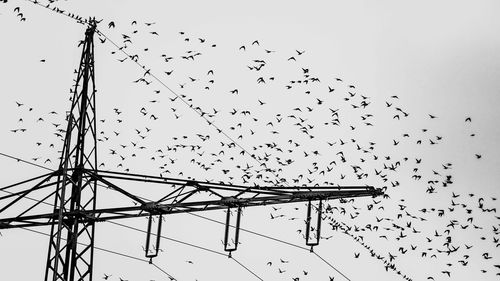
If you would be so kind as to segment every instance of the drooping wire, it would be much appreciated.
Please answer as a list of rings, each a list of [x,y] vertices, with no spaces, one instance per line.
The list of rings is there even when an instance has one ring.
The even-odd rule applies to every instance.
[[[220,128],[212,121],[209,120],[201,109],[198,111],[196,108],[180,95],[176,93],[173,89],[169,87],[149,69],[147,72],[150,76],[164,87],[173,94],[187,106],[196,113],[202,118],[211,126],[215,128],[217,132],[223,135],[253,159],[261,166],[265,165],[259,160],[259,159],[248,150],[239,143]],[[132,59],[133,56],[127,52],[97,28],[95,28],[95,32],[99,35],[103,37],[113,45],[114,45],[117,50],[121,52],[125,55],[144,71],[146,71],[146,66],[142,64],[136,59]],[[49,10],[66,16],[76,21],[81,24],[88,25],[90,24],[80,16],[73,17],[68,13],[56,7],[50,8],[49,5],[45,6],[41,5],[38,1],[34,0],[24,0],[32,3]],[[279,177],[279,175],[269,168],[265,170],[269,172],[278,180],[278,182],[290,187],[284,178]]]
[[[262,281],[264,280],[255,273],[247,267],[240,262],[241,261],[236,260],[233,256],[229,256],[229,258],[233,260],[238,264],[248,271],[257,278]]]
[[[185,245],[216,254],[224,256],[228,256],[224,253],[220,252],[200,246],[190,243],[179,240],[164,236],[159,236],[163,239],[169,240],[177,243]],[[114,224],[121,227],[130,229],[144,233],[148,233],[146,231],[133,227],[118,223],[117,222],[107,221],[109,223]],[[244,265],[239,261],[233,258],[232,259],[246,270],[259,279],[264,280],[257,275],[257,274]],[[42,201],[26,196],[24,198],[43,204],[52,206],[52,204]],[[40,232],[27,228],[21,228],[27,230],[46,235],[49,235],[44,233]],[[0,155],[3,155],[13,159],[20,159],[6,154],[0,153]],[[23,160],[17,162],[21,162],[29,164],[35,164],[28,161]],[[12,193],[8,191],[0,190],[11,195]],[[42,167],[49,170],[53,170],[49,168],[41,166]],[[143,261],[147,261],[142,259],[134,258]],[[110,251],[105,249],[99,249],[105,251]]]
[[[171,274],[157,265],[153,263],[149,260],[143,259],[133,256],[115,251],[100,247],[93,245],[94,249],[95,249],[105,252],[117,255],[131,259],[151,264],[159,270],[168,276],[173,279],[176,280]],[[49,234],[32,229],[28,228],[21,228],[21,229],[46,236],[50,236]],[[79,242],[77,243],[80,245],[87,246],[89,245]],[[60,239],[67,240],[63,238],[62,238]]]
[[[371,250],[366,244],[361,242],[357,239],[355,235],[351,234],[349,230],[347,225],[343,222],[338,223],[335,219],[331,218],[330,219],[332,222],[334,227],[340,229],[342,234],[343,233],[350,237],[357,243],[364,247],[366,250],[371,251],[372,255],[375,255],[372,248]],[[395,263],[391,261],[387,261],[387,259],[379,255],[381,257],[380,259],[384,264],[387,271],[390,269],[394,271],[395,272],[400,272],[402,277],[403,275],[399,269],[397,268]],[[406,279],[412,279],[408,277],[407,277]]]
[[[164,236],[160,234],[160,238],[164,239],[178,243],[192,247],[206,251],[216,254],[224,256],[227,256],[227,254],[220,252],[207,248],[193,244]],[[109,223],[126,228],[139,232],[145,233],[149,233],[148,232],[141,229],[111,221],[108,221]],[[260,280],[264,280],[260,277],[254,272],[239,261],[232,256],[228,256],[242,267],[253,275]],[[153,234],[151,235],[153,235],[157,235]]]
[[[277,242],[281,243],[304,250],[310,251],[309,250],[309,248],[308,248],[284,241],[280,239],[269,236],[253,231],[246,229],[240,227],[239,229],[242,231],[259,236]],[[187,213],[190,215],[218,224],[225,225],[225,223],[200,215],[192,213]],[[230,227],[234,228],[234,226],[230,225]]]
[[[21,162],[38,167],[44,169],[51,171],[56,171],[54,170],[41,165],[28,161],[10,155],[0,152],[0,155],[6,157],[16,160],[19,162]]]
[[[46,5],[44,5],[37,0],[25,0],[24,1],[30,2],[32,3],[48,10],[67,17],[72,19],[78,23],[84,25],[89,25],[88,21],[82,17],[77,15],[58,8],[59,7],[53,6],[51,8],[51,2]]]
[[[249,152],[249,150],[244,147],[215,124],[214,121],[211,121],[207,118],[202,110],[189,103],[189,102],[167,85],[159,78],[149,69],[145,65],[140,63],[137,59],[132,59],[133,56],[128,53],[124,48],[122,48],[101,31],[96,28],[96,33],[105,38],[107,42],[109,42],[114,45],[117,50],[121,52],[125,55],[138,66],[143,70],[147,72],[149,76],[150,76],[164,87],[174,95],[188,107],[196,113],[200,117],[206,121],[208,125],[209,125],[216,129],[217,132],[223,135],[253,159],[261,166],[265,165],[256,157],[256,156]],[[269,169],[268,169],[278,180],[285,180],[281,178],[280,178],[278,174]],[[284,184],[288,186],[287,181],[283,181]]]
[[[187,242],[185,242],[175,239],[161,235],[160,234],[160,238],[178,243],[192,247],[209,252],[219,255],[226,256],[228,256],[224,253],[220,252],[207,248],[200,246],[195,245]],[[147,231],[137,228],[123,224],[112,221],[107,221],[108,223],[116,225],[121,227],[130,229],[139,232],[146,233],[147,235]],[[157,236],[154,234],[153,234],[153,235]]]
[[[160,236],[160,238],[199,249],[215,254],[223,256],[228,256],[224,253],[220,252],[207,248],[190,243],[164,236]],[[161,271],[165,273],[170,276],[167,272],[157,266],[158,265],[153,264],[151,260],[142,259],[124,254],[110,250],[109,250],[95,246],[93,247],[102,251],[108,252],[119,255],[134,259],[145,262],[151,263]],[[133,227],[111,221],[106,221],[106,222],[125,228],[144,233],[148,233],[146,231]],[[246,270],[259,279],[264,280],[258,276],[258,275],[233,257],[232,258],[233,260]],[[40,203],[48,205],[52,205],[52,204],[45,202],[26,196],[24,198]],[[20,228],[22,229],[37,233],[42,234],[46,236],[50,236],[48,234],[41,232],[28,228]],[[4,192],[11,194],[11,192],[1,190]],[[81,243],[78,244],[87,246],[88,245]]]
[[[290,246],[298,248],[302,250],[310,251],[310,249],[273,237],[253,231],[243,228],[239,229],[243,231],[252,234]],[[226,254],[219,252],[206,248],[185,242],[171,238],[163,236],[161,238],[193,247],[203,250],[211,252],[215,254],[226,256]],[[317,257],[348,280],[351,281],[347,276],[318,254],[315,252],[313,252]],[[223,225],[225,225],[225,223],[200,215],[191,213],[187,213],[193,216],[204,219],[211,222]],[[141,232],[146,233],[145,231],[133,227],[110,221],[106,221],[109,223],[133,230]],[[39,202],[39,200],[25,196],[27,199]],[[23,163],[33,164],[33,163],[21,159]],[[138,197],[146,201],[152,201],[148,199],[140,196]],[[254,273],[244,266],[243,267],[250,272],[255,275]],[[41,203],[48,205],[52,205],[50,203],[42,202]],[[15,159],[20,159],[12,156],[8,157]],[[51,169],[41,166],[43,168],[51,170]],[[238,261],[232,258],[241,265]],[[3,191],[9,193],[11,192]]]
[[[338,273],[346,279],[350,281],[352,280],[349,278],[343,273],[336,268],[330,263],[317,253],[313,251],[312,253],[315,255],[321,260],[328,265]]]
[[[240,227],[240,230],[245,232],[259,236],[277,242],[282,243],[286,245],[294,247],[314,253],[317,257],[337,272],[341,275],[346,279],[350,281],[351,279],[349,278],[343,273],[335,267],[329,262],[317,253],[313,251],[310,251],[310,249],[305,247],[294,244],[290,242],[285,241],[278,238],[273,237],[257,232],[246,229]],[[225,225],[225,223],[209,218],[197,214],[189,213],[188,214],[219,224]],[[230,225],[230,227],[235,227],[231,225]]]

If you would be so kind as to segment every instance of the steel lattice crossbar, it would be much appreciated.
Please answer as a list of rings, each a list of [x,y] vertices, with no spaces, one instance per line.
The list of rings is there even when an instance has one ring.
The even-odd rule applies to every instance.
[[[107,171],[95,171],[84,169],[81,177],[96,181],[102,186],[120,193],[132,200],[134,205],[115,208],[104,208],[92,210],[63,211],[63,220],[70,220],[78,218],[82,221],[101,221],[164,214],[205,211],[241,207],[245,207],[332,199],[336,199],[366,196],[377,196],[383,193],[372,186],[308,186],[276,187],[246,186],[171,178]],[[0,229],[49,225],[58,224],[58,212],[33,215],[25,215],[23,211],[19,216],[8,218],[0,218]],[[120,180],[167,185],[174,189],[156,199],[146,199],[131,193],[110,181]],[[46,183],[52,177],[60,175],[63,171],[57,171],[52,173],[41,182],[28,190],[0,197],[0,202],[13,197],[16,203],[23,197],[39,189],[52,187],[56,183]],[[203,193],[214,200],[197,200],[196,195]]]

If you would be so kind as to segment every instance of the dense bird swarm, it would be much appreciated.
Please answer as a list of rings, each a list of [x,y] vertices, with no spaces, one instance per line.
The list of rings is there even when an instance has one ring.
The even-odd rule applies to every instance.
[[[324,204],[322,241],[327,241],[335,234],[346,235],[361,246],[353,251],[352,258],[370,257],[405,280],[453,280],[473,264],[479,275],[489,279],[499,275],[500,218],[497,213],[498,200],[493,196],[455,188],[454,164],[440,153],[452,139],[439,131],[444,126],[457,126],[462,133],[464,159],[468,161],[483,161],[485,157],[473,143],[481,132],[476,132],[473,118],[465,113],[460,120],[451,120],[439,112],[418,112],[407,110],[403,96],[396,94],[372,96],[356,84],[330,73],[317,73],[308,64],[308,56],[314,56],[306,50],[278,50],[255,38],[239,44],[228,53],[218,51],[221,46],[205,37],[183,31],[165,34],[153,21],[132,20],[125,22],[104,20],[97,26],[101,32],[96,39],[96,52],[113,59],[115,68],[129,67],[136,78],[128,80],[131,94],[111,107],[98,107],[98,121],[99,169],[129,172],[143,172],[155,175],[238,184],[267,186],[356,185],[370,185],[383,188],[385,194],[382,198],[332,201]],[[57,167],[66,127],[65,111],[36,105],[26,100],[9,101],[17,111],[17,116],[7,116],[4,121],[13,126],[9,134],[33,140],[31,161],[52,168]],[[302,269],[291,260],[278,256],[271,260],[262,260],[268,270],[275,271],[286,280],[309,280],[309,268]],[[298,208],[272,207],[269,220],[302,225],[303,212]],[[406,259],[428,261],[439,264],[440,271],[421,271],[418,276],[410,276],[397,263]],[[16,6],[12,14],[22,22],[31,20]],[[104,280],[118,279],[119,272],[104,274]],[[322,280],[340,280],[331,274]],[[231,62],[229,66],[219,67],[222,60]],[[296,235],[304,236],[303,227],[298,229]],[[47,58],[40,58],[39,63],[51,63]],[[32,133],[35,129],[44,131],[43,135]],[[169,42],[167,48],[162,48],[162,42]],[[108,42],[111,37],[118,48]]]

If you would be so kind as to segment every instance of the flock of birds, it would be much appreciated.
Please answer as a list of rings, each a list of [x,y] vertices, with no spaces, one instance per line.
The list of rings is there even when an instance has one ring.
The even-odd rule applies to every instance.
[[[151,68],[142,66],[142,73],[130,82],[133,89],[140,89],[139,104],[103,109],[98,118],[98,140],[101,156],[98,169],[130,172],[145,167],[162,176],[251,185],[303,186],[348,184],[354,182],[383,188],[385,194],[382,198],[349,200],[345,199],[325,205],[322,220],[331,226],[321,240],[328,240],[337,232],[348,236],[362,249],[353,252],[353,259],[369,256],[405,280],[443,280],[456,278],[462,268],[466,269],[473,263],[481,267],[480,272],[486,276],[500,276],[500,265],[497,260],[500,243],[500,217],[496,215],[497,197],[454,190],[453,163],[436,158],[435,154],[446,146],[446,136],[436,132],[434,122],[439,122],[440,115],[410,112],[397,95],[389,95],[385,98],[371,97],[339,77],[325,78],[308,67],[305,50],[280,51],[267,48],[258,40],[251,40],[234,48],[235,61],[242,64],[238,70],[245,75],[241,87],[230,85],[218,71],[216,64],[210,65],[210,53],[220,47],[206,38],[191,35],[183,31],[169,38],[185,50],[175,53],[154,53],[153,46],[162,39],[163,33],[156,29],[156,23],[133,21],[125,24],[114,21],[99,24],[99,28],[120,36],[119,48],[111,52],[114,61],[120,65],[131,61],[139,63],[145,58],[155,58],[159,65]],[[25,139],[33,126],[52,130],[51,136],[34,142],[31,161],[51,167],[57,165],[66,125],[63,111],[54,109],[42,111],[27,101],[14,101],[18,114],[10,133]],[[398,262],[407,259],[442,262],[440,272],[420,272],[423,276],[413,277],[398,266]],[[310,271],[304,268],[301,275],[289,275],[285,267],[292,262],[284,257],[273,261],[265,261],[267,267],[285,276],[285,280],[307,280]],[[302,224],[298,208],[273,208],[270,212],[270,220]],[[412,185],[426,202],[413,202],[401,192],[405,185]],[[170,123],[191,125],[168,132],[174,136],[166,142],[162,139],[161,130]],[[465,116],[460,121],[469,133],[464,137],[475,138],[472,117]],[[170,84],[175,82],[178,86],[168,90],[157,81],[159,76]],[[277,65],[291,73],[285,77],[271,70]],[[407,127],[405,120],[419,120],[422,128]],[[104,281],[116,276],[117,280],[127,281],[116,274],[103,274]],[[481,161],[482,153],[472,153],[471,159]],[[16,7],[13,12],[23,19],[20,8]],[[418,151],[426,151],[432,156],[418,155]],[[297,235],[304,236],[303,228],[297,229]],[[107,44],[107,39],[99,36],[100,43]],[[280,98],[269,96],[278,90]],[[384,134],[376,134],[377,128],[383,128]],[[141,42],[148,40],[148,46],[140,46]],[[428,223],[438,228],[429,229]],[[324,280],[335,280],[333,275]],[[256,90],[267,94],[255,94]]]

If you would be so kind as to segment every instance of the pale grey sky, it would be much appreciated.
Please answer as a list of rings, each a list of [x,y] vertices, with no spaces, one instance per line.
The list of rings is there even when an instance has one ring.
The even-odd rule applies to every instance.
[[[332,217],[354,228],[349,233],[363,236],[364,242],[386,259],[394,253],[397,269],[417,281],[432,276],[437,280],[497,280],[499,248],[499,221],[492,212],[482,212],[477,205],[482,196],[485,208],[498,207],[500,158],[499,141],[500,70],[499,1],[259,1],[140,1],[58,1],[54,5],[82,16],[103,19],[98,28],[122,46],[125,35],[132,37],[126,51],[134,54],[171,89],[211,113],[218,110],[214,122],[245,147],[261,155],[271,154],[269,165],[278,168],[281,160],[291,159],[295,162],[279,172],[290,184],[301,175],[305,175],[298,183],[324,183],[388,186],[389,198],[375,205],[371,198],[358,199],[353,203],[328,202],[333,206],[346,209],[345,215],[335,210]],[[211,135],[210,141],[202,143],[201,156],[184,149],[166,152],[164,163],[174,177],[242,182],[237,165],[258,167],[258,163],[236,150],[228,150],[221,163],[213,162],[223,143],[230,142],[178,100],[158,82],[147,85],[131,82],[143,76],[143,71],[128,60],[108,42],[101,44],[96,36],[96,58],[97,110],[99,131],[110,140],[99,142],[99,158],[107,169],[158,175],[162,170],[157,149],[167,150],[175,145],[201,143],[195,134]],[[77,42],[83,38],[84,26],[26,1],[10,1],[0,4],[0,71],[2,152],[41,164],[48,158],[54,161],[44,164],[55,169],[62,143],[53,134],[53,123],[62,123],[80,54]],[[235,258],[264,280],[330,280],[347,280],[319,258],[305,250],[243,232]],[[259,280],[239,265],[224,256],[163,239],[163,252],[154,262],[179,280]],[[403,280],[350,236],[332,229],[327,220],[323,221],[323,238],[316,252],[352,280]],[[0,255],[4,280],[38,280],[43,278],[48,238],[25,230],[1,230]],[[271,206],[245,209],[242,227],[304,247],[300,232],[306,212],[305,204],[294,204],[275,211]],[[222,252],[223,227],[188,214],[167,216],[163,235]],[[95,280],[100,280],[104,273],[113,275],[109,280],[166,280],[166,274],[144,262],[97,251],[95,255]],[[97,225],[96,245],[143,259],[144,234],[107,223]],[[41,169],[0,156],[0,167],[7,171],[0,181],[0,187],[46,172]],[[447,225],[454,219],[459,223],[450,233],[451,245],[460,249],[451,255],[443,254]],[[291,115],[304,119],[313,138],[300,131]],[[321,82],[304,84],[290,81],[304,80],[304,68]],[[333,119],[330,109],[339,109],[340,126],[324,125]],[[194,158],[207,164],[216,163],[208,172],[189,162]],[[350,165],[359,165],[369,177],[358,179]],[[144,219],[119,222],[145,230]],[[110,149],[117,149],[126,159],[119,168],[120,159],[109,154]],[[145,127],[152,129],[145,140],[138,139],[135,129],[145,132]],[[222,221],[224,212],[212,212],[202,215]],[[134,152],[130,142],[138,141],[148,149]],[[398,161],[403,165],[395,172],[382,168]],[[266,60],[261,71],[250,70],[247,66],[259,66],[254,60]],[[202,53],[193,60],[181,59],[189,51]],[[441,187],[446,175],[453,175],[453,185]],[[19,7],[27,21],[20,22],[15,9]],[[284,153],[265,147],[274,141]],[[334,169],[323,175],[313,171],[315,164],[321,170]],[[370,103],[365,109],[352,108],[365,100]],[[387,182],[375,174],[377,170],[387,175]],[[366,230],[367,225],[380,225],[377,231]],[[101,203],[114,198],[103,192]],[[436,194],[425,193],[429,186],[435,186]],[[139,111],[144,105],[149,113],[145,118]],[[131,189],[144,191],[146,187],[125,185]],[[345,153],[346,163],[341,162],[338,151]],[[156,122],[147,117],[152,114],[161,117]],[[119,108],[123,113],[118,117],[112,108]],[[167,63],[161,55],[175,57]],[[451,170],[443,168],[445,163],[453,163]],[[443,217],[438,216],[438,209],[446,210]],[[270,214],[284,216],[272,221]],[[249,109],[251,117],[239,113]],[[10,132],[23,127],[27,132]],[[262,76],[267,83],[255,82]],[[251,183],[266,184],[254,178]],[[408,213],[427,220],[411,218]],[[111,20],[116,28],[107,28]],[[494,258],[485,260],[484,253]],[[212,68],[213,77],[206,74]]]

